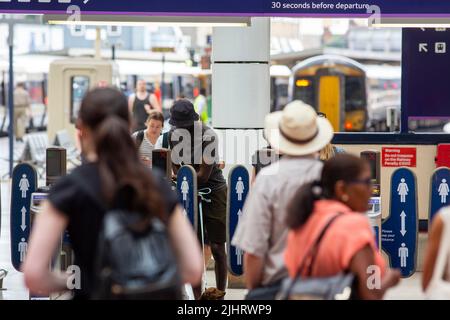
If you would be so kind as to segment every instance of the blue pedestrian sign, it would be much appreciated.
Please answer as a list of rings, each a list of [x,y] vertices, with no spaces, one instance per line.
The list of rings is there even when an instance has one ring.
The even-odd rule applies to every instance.
[[[188,218],[193,226],[196,231],[198,227],[198,214],[197,183],[197,176],[196,172],[193,167],[189,166],[183,166],[178,170],[177,179],[177,188],[180,201],[184,209],[184,213]]]
[[[410,169],[402,168],[394,172],[391,179],[390,212],[389,218],[383,223],[382,230],[382,248],[388,255],[390,259],[391,268],[400,269],[403,277],[410,277],[415,273],[417,262],[418,217],[417,212],[417,187],[415,174]]]
[[[31,195],[36,191],[37,185],[37,174],[35,168],[28,164],[19,164],[13,171],[11,191],[10,227],[11,229],[11,257],[14,268],[18,271],[20,271],[20,267],[25,258],[28,247],[28,241],[31,227],[30,220]]]
[[[430,198],[430,205],[429,220],[430,226],[433,219],[440,209],[446,206],[450,206],[450,169],[442,167],[437,169],[434,173],[431,179]]]
[[[243,215],[243,208],[249,191],[250,181],[248,170],[243,166],[235,166],[230,172],[228,182],[227,213],[227,234],[228,258],[228,266],[231,273],[236,276],[243,276],[243,251],[235,246],[231,245],[231,241],[237,228],[239,222]]]

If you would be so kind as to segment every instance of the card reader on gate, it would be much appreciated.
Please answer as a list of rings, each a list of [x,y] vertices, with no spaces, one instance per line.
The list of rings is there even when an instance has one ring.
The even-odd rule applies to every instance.
[[[42,203],[48,198],[49,188],[47,187],[40,187],[36,192],[31,194],[30,216],[31,224],[32,225],[33,225],[36,215],[40,213],[42,209]]]
[[[162,171],[165,176],[170,180],[171,180],[172,174],[172,166],[171,151],[167,149],[159,149],[157,150],[153,150],[152,155],[152,168],[156,168]]]

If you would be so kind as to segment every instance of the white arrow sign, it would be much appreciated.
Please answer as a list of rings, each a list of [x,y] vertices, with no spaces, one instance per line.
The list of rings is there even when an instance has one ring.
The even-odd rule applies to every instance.
[[[428,52],[428,44],[426,43],[420,43],[419,46],[419,52]]]
[[[22,231],[25,231],[26,227],[26,213],[27,211],[25,207],[24,206],[21,210],[22,215],[21,218],[22,216],[21,222],[22,220],[21,227]]]
[[[401,216],[401,231],[400,231],[403,237],[407,233],[406,228],[406,213],[403,211],[400,216]]]

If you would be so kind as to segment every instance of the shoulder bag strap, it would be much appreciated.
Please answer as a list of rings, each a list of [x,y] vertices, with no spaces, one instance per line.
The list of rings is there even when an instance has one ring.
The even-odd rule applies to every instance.
[[[140,147],[143,142],[145,134],[145,132],[146,131],[142,130],[138,132],[136,136],[136,142],[138,147]]]
[[[169,142],[169,132],[167,132],[163,134],[162,147],[165,149],[170,149]]]
[[[318,250],[321,242],[326,233],[331,226],[338,217],[342,215],[341,212],[330,219],[322,230],[318,237],[308,252],[300,265],[296,278],[300,278],[303,271],[306,267],[309,258],[311,258],[311,262],[308,266],[308,275],[312,275],[312,269],[314,265]]]
[[[321,241],[325,235],[327,231],[338,217],[342,215],[340,213],[331,218],[327,223],[321,232],[311,248],[308,252],[303,260],[293,281],[291,281],[290,285],[287,291],[287,296],[289,296],[297,281],[300,278],[303,271],[305,267],[309,257],[312,257],[312,260],[308,268],[308,274],[311,274],[316,255]]]

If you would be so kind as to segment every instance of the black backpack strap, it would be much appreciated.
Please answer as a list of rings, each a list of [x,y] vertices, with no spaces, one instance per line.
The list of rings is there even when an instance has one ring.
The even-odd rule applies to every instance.
[[[163,134],[162,148],[165,149],[170,149],[169,140],[170,131]]]
[[[142,130],[138,132],[136,136],[136,143],[138,147],[140,147],[144,139],[145,134],[145,130]]]

